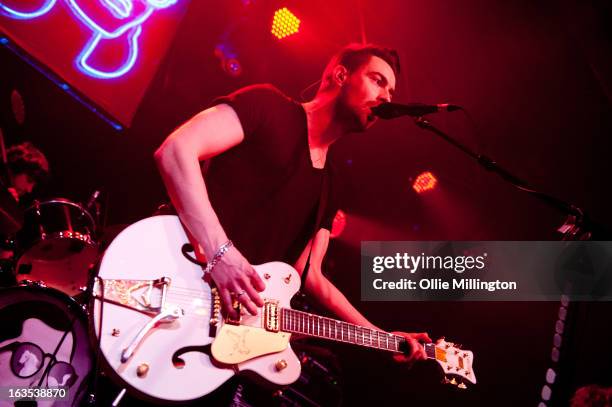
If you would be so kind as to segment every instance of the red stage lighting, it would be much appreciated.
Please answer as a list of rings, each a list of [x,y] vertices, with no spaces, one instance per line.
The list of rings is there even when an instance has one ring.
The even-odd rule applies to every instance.
[[[431,172],[427,171],[422,173],[417,177],[412,186],[414,190],[418,193],[423,193],[434,189],[437,183],[436,178]]]
[[[332,228],[330,236],[330,238],[335,238],[341,235],[344,230],[346,226],[347,218],[346,220],[346,215],[342,210],[338,210],[336,214],[332,223]]]
[[[290,11],[285,7],[277,10],[274,14],[271,31],[271,33],[279,39],[281,39],[299,32],[300,20]]]

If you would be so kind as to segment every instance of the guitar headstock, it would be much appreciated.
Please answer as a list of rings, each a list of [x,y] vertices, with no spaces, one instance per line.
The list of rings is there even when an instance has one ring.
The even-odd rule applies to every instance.
[[[473,369],[473,352],[461,349],[461,346],[444,340],[444,338],[440,338],[436,343],[426,344],[425,347],[428,358],[435,359],[441,367],[445,376],[445,382],[456,386],[461,389],[467,389],[465,381],[476,384],[476,378]]]

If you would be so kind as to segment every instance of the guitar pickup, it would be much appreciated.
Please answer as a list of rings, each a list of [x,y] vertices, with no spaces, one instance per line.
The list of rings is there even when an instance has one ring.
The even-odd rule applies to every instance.
[[[278,301],[265,300],[263,310],[264,328],[268,331],[275,332],[279,332],[280,328],[280,317]]]

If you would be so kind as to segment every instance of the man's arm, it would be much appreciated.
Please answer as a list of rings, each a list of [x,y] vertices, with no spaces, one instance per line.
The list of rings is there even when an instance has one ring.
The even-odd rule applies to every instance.
[[[321,228],[317,233],[314,239],[314,243],[310,260],[310,265],[305,286],[305,291],[312,296],[323,307],[341,319],[351,323],[379,330],[380,329],[367,320],[348,300],[337,287],[322,274],[322,262],[328,248],[330,232],[326,229]],[[294,267],[302,274],[312,241],[312,239],[302,253]]]
[[[328,248],[330,232],[325,229],[320,229],[315,236],[314,241],[310,241],[295,264],[295,268],[302,274],[312,243],[312,251],[310,261],[310,266],[305,285],[305,291],[314,297],[318,303],[341,319],[351,323],[367,327],[378,330],[384,331],[373,324],[355,308],[333,283],[322,274],[322,261]],[[416,360],[427,358],[424,349],[418,341],[432,342],[427,333],[415,333],[393,332],[405,337],[410,345],[410,354],[405,356],[396,358],[397,361],[410,363]]]
[[[155,153],[155,159],[172,202],[181,220],[191,235],[202,248],[207,259],[212,259],[215,253],[228,239],[210,202],[200,167],[200,161],[211,158],[241,143],[244,139],[244,133],[239,119],[236,113],[229,105],[221,104],[208,109],[196,115],[172,133]],[[245,291],[247,295],[242,295],[237,299],[253,314],[257,314],[256,306],[264,306],[257,290],[262,291],[266,286],[249,263],[233,246],[213,269],[212,276],[218,288],[225,311],[235,318],[234,312],[231,308],[231,293]]]

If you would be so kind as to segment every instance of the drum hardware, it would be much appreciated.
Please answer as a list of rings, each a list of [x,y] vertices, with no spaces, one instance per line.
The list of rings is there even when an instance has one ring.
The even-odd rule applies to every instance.
[[[16,277],[18,281],[25,279],[37,279],[45,281],[47,285],[58,289],[72,296],[82,293],[81,287],[85,286],[89,278],[88,272],[90,265],[96,261],[98,256],[98,245],[96,239],[97,225],[90,213],[81,205],[63,198],[58,198],[46,201],[36,201],[24,212],[24,226],[16,235],[18,256]]]
[[[47,286],[44,281],[40,280],[32,280],[24,279],[26,280],[21,280],[18,285],[20,286],[38,288],[47,288]]]
[[[94,210],[93,215],[94,213],[96,225],[100,226],[100,205],[99,198],[103,188],[97,188],[92,194],[85,205],[85,209],[90,213],[92,212],[92,207]]]

